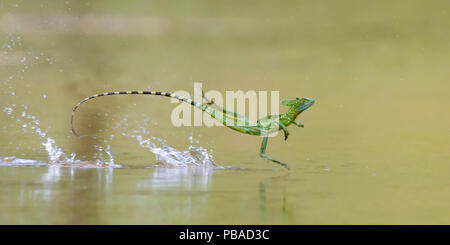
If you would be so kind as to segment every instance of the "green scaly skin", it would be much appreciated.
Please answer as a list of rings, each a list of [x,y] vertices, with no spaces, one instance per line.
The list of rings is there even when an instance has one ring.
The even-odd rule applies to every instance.
[[[125,91],[121,92],[112,92],[96,94],[81,100],[73,109],[71,119],[72,132],[79,137],[73,126],[75,112],[81,104],[87,101],[101,96],[138,94],[145,95],[154,95],[170,97],[192,105],[207,113],[212,117],[228,127],[239,132],[263,137],[262,144],[260,150],[260,156],[265,159],[277,163],[286,168],[289,169],[288,165],[273,158],[265,154],[269,135],[280,130],[283,130],[286,141],[290,133],[287,128],[291,123],[299,127],[304,127],[304,125],[295,121],[298,115],[314,104],[315,100],[308,98],[297,98],[294,100],[282,100],[281,104],[289,108],[287,112],[279,115],[271,115],[263,118],[254,123],[247,118],[235,112],[224,109],[214,104],[214,101],[208,100],[204,95],[203,98],[208,102],[205,104],[199,103],[187,98],[168,92],[146,91]]]

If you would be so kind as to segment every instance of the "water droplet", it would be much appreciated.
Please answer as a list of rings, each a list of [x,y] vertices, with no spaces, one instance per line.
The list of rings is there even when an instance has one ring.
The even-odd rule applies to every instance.
[[[9,115],[12,113],[13,109],[9,107],[5,107],[3,111],[7,113]]]

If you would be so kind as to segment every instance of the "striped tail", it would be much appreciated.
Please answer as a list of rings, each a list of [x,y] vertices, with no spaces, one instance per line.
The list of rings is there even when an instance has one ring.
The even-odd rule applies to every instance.
[[[145,95],[154,95],[170,97],[190,104],[202,110],[203,111],[207,110],[208,106],[194,101],[188,98],[183,97],[172,93],[167,92],[147,91],[124,91],[120,92],[112,92],[96,94],[88,97],[80,101],[73,109],[71,117],[71,128],[73,133],[77,136],[79,136],[76,132],[73,126],[73,121],[75,113],[79,106],[83,103],[89,100],[99,97],[103,96],[116,95],[142,94]],[[208,109],[207,113],[214,117]]]

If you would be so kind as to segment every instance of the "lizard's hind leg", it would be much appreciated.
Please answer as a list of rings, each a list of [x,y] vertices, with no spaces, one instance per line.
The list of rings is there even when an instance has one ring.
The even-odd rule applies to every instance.
[[[289,169],[288,165],[272,158],[272,157],[266,155],[265,152],[267,145],[268,140],[268,136],[265,136],[263,139],[261,146],[260,152],[260,156],[265,159],[268,160],[272,161],[279,164],[285,168],[289,170]]]

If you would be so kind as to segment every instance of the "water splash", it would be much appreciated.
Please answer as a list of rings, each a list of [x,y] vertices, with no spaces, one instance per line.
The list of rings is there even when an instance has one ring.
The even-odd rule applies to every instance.
[[[40,122],[37,117],[28,113],[28,107],[24,105],[21,107],[15,105],[5,107],[3,112],[7,114],[9,118],[18,121],[23,128],[23,133],[28,135],[35,134],[39,137],[41,146],[47,153],[48,160],[47,164],[54,165],[82,167],[123,167],[116,164],[113,155],[111,148],[107,140],[104,141],[107,146],[95,146],[97,153],[94,155],[95,161],[84,161],[78,160],[75,153],[67,153],[56,143],[55,139],[48,135],[48,130],[42,130]],[[204,167],[221,168],[214,161],[212,151],[198,145],[199,141],[194,139],[192,134],[188,137],[190,144],[186,150],[178,150],[168,145],[165,140],[150,135],[147,129],[142,126],[141,130],[132,130],[132,134],[123,133],[122,135],[129,137],[138,141],[141,146],[150,150],[156,157],[157,165],[169,167]],[[32,165],[39,166],[44,162],[13,157],[0,157],[0,165]],[[124,124],[128,126],[125,119],[112,128],[122,128]],[[108,140],[113,140],[115,134],[111,134]]]
[[[76,154],[72,153],[68,155],[63,151],[61,147],[57,145],[55,140],[48,136],[48,131],[41,130],[40,122],[36,117],[26,112],[28,107],[23,105],[23,110],[18,117],[13,114],[15,105],[12,107],[5,107],[3,111],[12,119],[16,119],[16,121],[22,124],[23,133],[29,133],[26,129],[30,129],[34,133],[39,136],[42,148],[44,148],[47,153],[48,159],[47,163],[40,161],[28,159],[24,159],[13,157],[0,157],[0,165],[5,166],[38,166],[51,164],[52,165],[84,167],[122,167],[122,166],[115,164],[110,145],[107,145],[105,148],[101,147],[97,147],[98,152],[96,161],[83,161],[76,159]],[[108,156],[108,159],[103,159],[102,154],[103,152]]]
[[[27,83],[27,77],[31,71],[42,65],[50,65],[54,71],[60,72],[64,71],[56,58],[52,52],[43,52],[29,42],[25,42],[24,30],[27,26],[19,21],[14,21],[13,15],[6,12],[3,19],[9,27],[0,39],[0,65],[8,65],[7,76],[0,81],[2,98],[17,102],[21,96],[26,96],[32,92],[25,89],[17,89],[16,86],[20,80],[20,84],[29,87]],[[59,146],[54,138],[49,136],[49,128],[43,128],[36,116],[29,113],[28,105],[12,104],[4,104],[0,109],[6,114],[8,119],[18,124],[19,130],[27,137],[37,137],[40,142],[39,147],[32,147],[33,152],[37,152],[39,148],[46,151],[48,160],[46,162],[29,159],[18,158],[14,156],[6,157],[0,156],[0,165],[33,165],[37,166],[45,164],[69,166],[98,167],[121,167],[115,164],[110,145],[103,147],[97,147],[98,152],[95,161],[85,161],[77,160],[76,153],[67,153]],[[64,9],[64,13],[68,13],[71,9],[70,5],[67,1]],[[19,143],[15,145],[17,152],[26,144]],[[44,101],[47,97],[45,90],[39,94]],[[11,125],[3,125],[2,129],[6,132]],[[44,23],[56,21],[45,17]],[[33,94],[38,94],[38,91],[33,91]],[[14,7],[20,7],[16,3]],[[14,141],[8,143],[12,145]],[[103,159],[103,155],[108,156]],[[15,93],[20,91],[23,93]]]
[[[170,146],[163,140],[159,138],[150,135],[147,129],[143,128],[140,130],[134,130],[132,135],[128,135],[124,134],[124,136],[127,136],[137,140],[140,145],[148,149],[155,154],[157,162],[160,165],[172,167],[187,167],[191,166],[202,167],[218,167],[218,165],[214,162],[212,154],[212,150],[208,150],[201,146],[197,146],[193,144],[193,138],[192,134],[189,138],[191,143],[187,150],[178,150]]]

